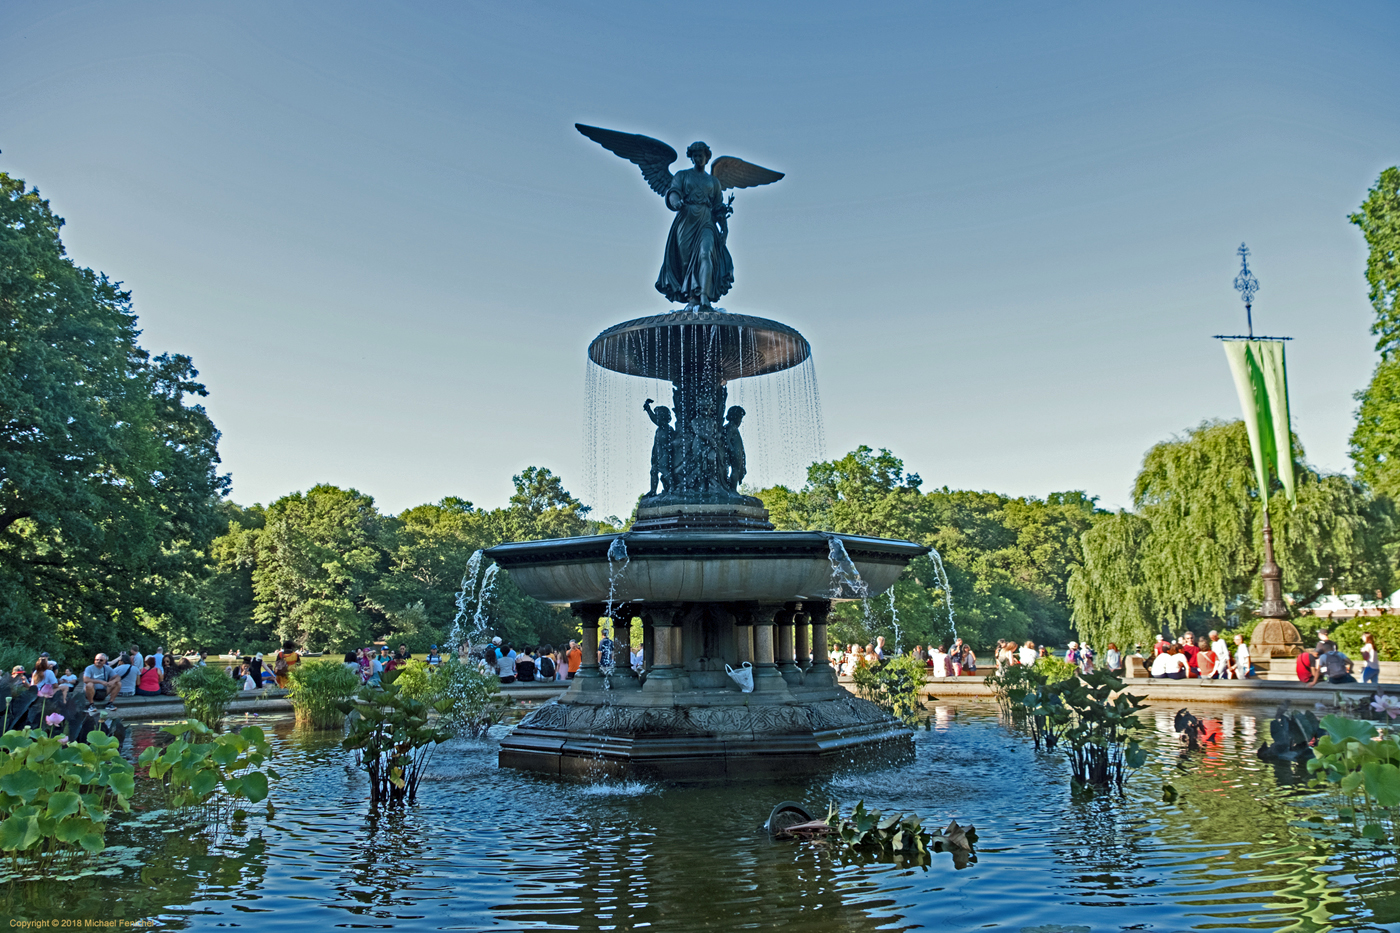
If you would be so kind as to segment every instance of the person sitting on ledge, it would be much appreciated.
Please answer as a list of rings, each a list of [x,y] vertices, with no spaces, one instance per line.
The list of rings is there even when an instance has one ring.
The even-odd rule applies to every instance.
[[[1188,668],[1186,658],[1180,654],[1178,645],[1168,644],[1165,650],[1156,656],[1151,669],[1151,677],[1165,679],[1186,679]]]
[[[1315,647],[1309,646],[1298,655],[1295,664],[1296,675],[1299,682],[1311,684],[1314,680],[1314,672],[1317,652]]]
[[[135,692],[136,696],[159,696],[161,692],[161,674],[156,665],[156,659],[153,654],[144,658],[144,666],[137,678]]]
[[[1313,677],[1308,686],[1315,686],[1322,677],[1326,677],[1327,681],[1332,684],[1355,683],[1356,681],[1352,673],[1353,665],[1349,658],[1337,648],[1335,642],[1328,640],[1323,643],[1321,652],[1314,667]]]
[[[114,701],[120,689],[121,679],[108,663],[108,656],[103,653],[97,653],[93,664],[85,668],[83,675],[83,682],[88,704],[87,712],[92,713],[96,712],[96,704],[104,700],[108,711],[117,710]]]

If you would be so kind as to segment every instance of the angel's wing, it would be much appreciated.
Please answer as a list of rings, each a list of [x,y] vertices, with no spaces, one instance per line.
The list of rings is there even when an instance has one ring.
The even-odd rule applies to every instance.
[[[783,178],[785,173],[773,171],[732,156],[722,156],[715,159],[711,167],[711,174],[720,182],[723,189],[751,187],[773,183]]]
[[[669,189],[673,176],[668,167],[678,159],[676,151],[664,142],[639,134],[632,134],[579,124],[575,124],[579,132],[607,149],[639,166],[649,186],[657,193],[664,196]]]

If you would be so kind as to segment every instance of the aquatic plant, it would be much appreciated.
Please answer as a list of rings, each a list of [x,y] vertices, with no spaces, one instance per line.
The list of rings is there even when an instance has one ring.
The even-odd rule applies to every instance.
[[[918,719],[918,711],[924,708],[920,695],[926,681],[926,665],[912,654],[897,655],[879,666],[858,665],[853,674],[853,679],[862,698],[875,703],[892,715],[907,723],[915,723]]]
[[[337,705],[350,697],[361,684],[358,672],[350,670],[341,663],[334,661],[304,662],[291,667],[288,673],[289,685],[288,699],[293,707],[297,723],[316,728],[339,728],[343,726],[345,715]]]
[[[449,657],[437,669],[415,659],[399,670],[396,684],[404,695],[422,701],[438,713],[437,726],[453,737],[465,736],[478,739],[502,718],[509,700],[500,694],[498,678],[484,672],[474,663],[462,663],[455,657]]]
[[[147,746],[136,763],[147,769],[147,776],[163,789],[168,806],[175,808],[195,807],[203,809],[205,817],[214,824],[221,825],[241,814],[243,801],[252,804],[264,802],[269,795],[269,780],[281,777],[272,767],[262,767],[273,754],[262,728],[249,725],[238,731],[219,734],[201,721],[190,719],[185,722],[166,726],[161,730],[175,738],[163,747]]]
[[[1047,683],[1045,674],[1032,668],[1017,664],[998,668],[983,678],[983,682],[993,693],[1005,718],[1016,719],[1025,715],[1025,708],[1023,702],[1031,690]]]
[[[849,817],[842,816],[836,802],[831,802],[827,818],[783,826],[774,833],[778,838],[792,837],[832,844],[861,857],[872,857],[927,866],[934,852],[949,851],[953,853],[956,867],[960,868],[974,860],[973,847],[977,837],[974,826],[960,827],[955,820],[942,832],[925,830],[918,815],[897,812],[888,816],[877,810],[867,810],[862,799],[856,805]]]
[[[350,732],[343,742],[343,747],[355,752],[356,764],[369,775],[372,807],[413,803],[426,766],[436,745],[452,737],[448,731],[429,723],[430,706],[403,693],[397,684],[401,669],[383,674],[380,688],[364,686],[338,706],[350,717]],[[437,701],[436,708],[441,712],[451,707],[451,700],[445,698]]]
[[[1056,683],[1074,676],[1079,672],[1077,666],[1066,660],[1050,655],[1036,658],[1031,670],[1043,678],[1045,683]]]
[[[85,742],[71,742],[67,735],[50,736],[28,728],[8,731],[0,739],[0,850],[9,854],[12,869],[46,874],[71,872],[105,848],[105,831],[109,817],[116,809],[130,810],[128,800],[134,791],[134,768],[121,757],[118,740],[100,731],[89,731]]]
[[[220,728],[229,705],[241,690],[241,682],[213,666],[202,666],[196,665],[175,679],[175,690],[183,701],[187,717],[198,721],[215,730]]]
[[[1145,728],[1136,715],[1143,708],[1142,697],[1127,693],[1122,680],[1105,669],[1069,678],[1057,683],[1034,686],[1021,702],[1032,723],[1032,733],[1037,748],[1055,749],[1062,743],[1067,746],[1074,780],[1082,785],[1121,788],[1130,771],[1140,767],[1146,762],[1146,751],[1132,734]]]
[[[1398,841],[1397,822],[1400,818],[1400,742],[1394,734],[1371,723],[1329,714],[1319,722],[1324,734],[1317,740],[1314,757],[1307,762],[1307,770],[1315,776],[1313,786],[1335,786],[1349,805],[1340,812],[1344,818],[1366,817],[1361,832],[1365,838]]]
[[[1270,722],[1270,742],[1262,744],[1256,755],[1262,760],[1277,761],[1295,761],[1309,759],[1313,756],[1313,743],[1325,733],[1312,710],[1290,710],[1287,701],[1278,708],[1275,716]]]

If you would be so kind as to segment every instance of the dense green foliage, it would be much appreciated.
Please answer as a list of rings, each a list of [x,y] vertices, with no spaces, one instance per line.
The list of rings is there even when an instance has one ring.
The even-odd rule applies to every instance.
[[[1348,220],[1360,228],[1369,248],[1366,272],[1370,298],[1377,317],[1371,331],[1378,336],[1377,349],[1388,360],[1400,346],[1400,309],[1395,301],[1400,294],[1400,168],[1390,167],[1383,171],[1358,211],[1348,216]]]
[[[85,743],[69,742],[66,736],[49,736],[32,729],[6,731],[0,741],[0,850],[9,854],[12,868],[41,873],[70,871],[105,848],[105,830],[109,817],[118,809],[129,811],[128,799],[134,792],[134,768],[121,757],[118,740],[99,731],[89,732]]]
[[[1303,625],[1305,644],[1315,632],[1315,626],[1319,623],[1328,630],[1329,638],[1335,641],[1341,651],[1349,656],[1357,665],[1359,671],[1363,633],[1368,632],[1372,634],[1380,660],[1400,661],[1400,616],[1387,614],[1380,616],[1358,616],[1344,622],[1332,624],[1322,620],[1313,620],[1314,631],[1308,631]]]
[[[1092,499],[1081,492],[1054,493],[1043,500],[945,488],[922,493],[920,477],[904,473],[904,463],[887,450],[873,451],[864,445],[839,460],[813,464],[801,491],[779,486],[758,491],[778,529],[806,529],[902,538],[935,547],[942,557],[958,635],[979,648],[1003,638],[1061,644],[1069,635],[1068,583],[1071,570],[1081,560],[1079,539],[1096,514]],[[900,627],[900,647],[952,639],[943,581],[929,557],[912,562],[894,586],[894,615],[887,598],[838,606],[831,617],[833,643],[865,643],[882,634],[894,647],[896,617]]]
[[[1071,576],[1069,588],[1077,631],[1094,645],[1147,643],[1166,621],[1178,626],[1202,615],[1221,620],[1229,613],[1248,609],[1260,599],[1258,572],[1263,558],[1262,520],[1247,434],[1242,421],[1205,423],[1181,437],[1156,445],[1148,452],[1134,488],[1135,512],[1102,517],[1083,538],[1083,563]],[[1394,508],[1345,476],[1324,474],[1296,462],[1298,507],[1293,510],[1282,496],[1270,497],[1270,514],[1278,560],[1284,571],[1284,591],[1296,594],[1300,609],[1331,590],[1369,593],[1390,587],[1390,566],[1384,549],[1394,532]],[[1302,449],[1295,437],[1294,453],[1301,462]]]
[[[338,705],[353,694],[361,685],[359,673],[346,668],[339,660],[320,661],[304,661],[292,667],[288,673],[289,686],[288,699],[294,709],[297,722],[315,728],[340,728],[344,722],[344,715]]]
[[[1379,362],[1367,387],[1354,396],[1360,404],[1357,413],[1357,422],[1350,439],[1350,455],[1356,469],[1357,478],[1378,493],[1393,498],[1400,496],[1400,357],[1392,357]]]
[[[59,233],[62,224],[39,194],[8,174],[0,173],[0,466],[0,607],[9,641],[56,650],[64,642],[86,655],[90,647],[129,643],[148,619],[192,626],[199,610],[194,591],[206,567],[206,550],[221,524],[216,505],[229,483],[216,472],[218,433],[202,407],[186,400],[206,393],[188,356],[150,356],[140,345],[130,295],[102,274],[77,266],[66,255]]]
[[[916,724],[924,705],[921,700],[921,692],[926,682],[927,666],[914,655],[906,653],[874,666],[858,665],[853,675],[855,684],[862,698],[875,703],[895,717],[909,724]]]
[[[507,507],[485,511],[456,496],[405,510],[397,516],[380,513],[370,495],[325,484],[283,497],[266,508],[228,508],[228,531],[213,542],[216,569],[203,587],[205,615],[200,626],[186,633],[169,633],[176,647],[197,648],[211,643],[223,647],[267,645],[289,640],[310,648],[343,652],[382,638],[417,651],[446,641],[456,610],[455,598],[472,552],[506,541],[596,533],[600,526],[586,518],[588,509],[566,491],[559,477],[544,468],[529,467],[513,478],[516,490]],[[523,595],[504,572],[499,574],[487,614],[491,631],[516,644],[565,641],[573,635],[574,621],[559,610]]]
[[[1347,218],[1361,229],[1368,246],[1366,273],[1370,299],[1376,316],[1372,325],[1381,359],[1367,388],[1355,395],[1360,404],[1357,423],[1351,438],[1351,454],[1359,479],[1378,493],[1394,497],[1400,490],[1400,360],[1395,351],[1400,345],[1400,308],[1395,300],[1400,293],[1400,167],[1385,168],[1358,211]]]
[[[242,681],[231,677],[221,669],[214,666],[195,665],[175,679],[175,690],[184,703],[186,715],[191,719],[200,722],[210,729],[218,730],[221,726],[229,705],[242,689]]]
[[[503,718],[508,700],[501,696],[498,677],[482,671],[476,663],[462,663],[455,657],[447,657],[437,669],[417,660],[411,661],[397,672],[396,684],[405,696],[422,701],[438,712],[437,726],[450,736],[479,738]]]

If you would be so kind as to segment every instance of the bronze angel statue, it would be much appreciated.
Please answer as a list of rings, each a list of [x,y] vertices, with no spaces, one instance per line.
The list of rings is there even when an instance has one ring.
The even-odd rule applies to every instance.
[[[671,145],[646,136],[576,124],[578,131],[618,155],[638,165],[651,188],[665,198],[668,208],[676,213],[668,238],[656,289],[671,301],[686,303],[686,310],[708,307],[731,289],[734,277],[732,260],[726,244],[729,215],[733,213],[733,194],[726,203],[721,193],[728,189],[750,187],[778,182],[785,175],[728,155],[715,158],[709,172],[705,171],[712,152],[704,142],[691,143],[686,153],[695,167],[672,174],[669,167],[679,158]]]

